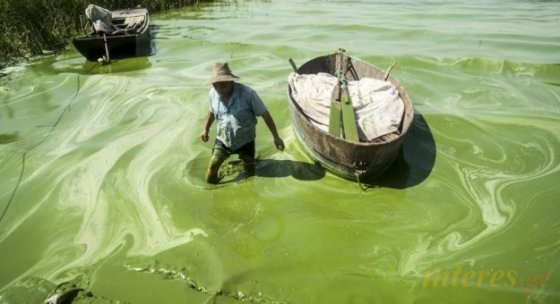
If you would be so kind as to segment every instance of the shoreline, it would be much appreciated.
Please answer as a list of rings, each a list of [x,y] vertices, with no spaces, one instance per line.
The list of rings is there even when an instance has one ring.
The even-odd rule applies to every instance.
[[[42,1],[38,3],[28,0],[4,2],[0,6],[0,29],[4,34],[0,36],[0,71],[12,66],[16,65],[25,60],[48,53],[57,53],[68,45],[70,39],[80,33],[86,25],[84,10],[90,2],[83,0],[77,0],[58,3],[59,2]],[[148,3],[145,7],[152,13],[196,5],[207,2],[214,2],[210,0],[160,0]],[[99,5],[110,10],[120,9],[113,6],[113,1],[107,0],[96,3]],[[135,7],[138,3],[132,0],[125,3],[119,2],[121,7]],[[0,72],[0,77],[8,76],[6,73]]]

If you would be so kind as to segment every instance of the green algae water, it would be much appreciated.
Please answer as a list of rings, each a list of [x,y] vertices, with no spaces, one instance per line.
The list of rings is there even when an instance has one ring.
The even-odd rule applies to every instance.
[[[28,63],[0,80],[0,303],[40,303],[63,288],[79,290],[75,303],[560,303],[560,159],[560,2],[550,1],[242,1],[218,2],[152,16],[153,56],[122,59],[105,66],[87,61],[70,47],[66,53]],[[392,75],[406,88],[416,108],[415,120],[401,156],[383,177],[363,192],[357,184],[327,173],[307,157],[292,130],[287,101],[287,77],[290,72],[289,57],[298,64],[339,49],[384,69],[396,62]],[[202,181],[212,146],[199,140],[207,108],[208,78],[214,61],[228,61],[234,73],[258,91],[272,114],[287,148],[278,153],[262,119],[258,125],[256,178],[237,179],[238,164],[232,162],[223,168],[230,182],[211,187]]]

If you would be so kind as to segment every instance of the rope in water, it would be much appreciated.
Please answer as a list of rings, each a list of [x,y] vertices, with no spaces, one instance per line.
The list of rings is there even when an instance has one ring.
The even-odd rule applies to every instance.
[[[67,113],[78,95],[81,86],[80,81],[79,73],[77,76],[77,87],[75,92],[73,96],[67,104],[51,127],[49,131],[34,145],[25,151],[22,155],[22,163],[18,179],[6,206],[4,208],[0,217],[0,222],[3,220],[8,210],[14,201],[18,190],[23,178],[24,174],[27,155],[32,151],[38,147],[49,137],[60,122],[65,114]],[[97,62],[86,74],[89,74],[98,64]]]

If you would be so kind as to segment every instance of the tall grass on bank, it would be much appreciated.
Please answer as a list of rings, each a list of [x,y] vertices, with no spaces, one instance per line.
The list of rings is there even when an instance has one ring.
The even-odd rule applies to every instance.
[[[81,33],[85,22],[84,11],[88,4],[92,3],[111,10],[134,7],[140,5],[148,9],[151,13],[196,4],[200,2],[212,2],[209,0],[203,1],[192,0],[93,0],[41,0],[0,0],[0,69],[14,63],[18,60],[62,49],[71,37]]]

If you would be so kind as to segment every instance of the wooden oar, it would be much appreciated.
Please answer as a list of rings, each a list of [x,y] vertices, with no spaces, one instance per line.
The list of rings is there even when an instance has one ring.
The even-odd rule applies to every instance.
[[[335,73],[338,78],[338,98],[336,99],[339,104],[341,120],[340,125],[343,131],[343,138],[348,141],[359,142],[357,127],[357,123],[352,102],[348,90],[348,80],[346,76],[346,73],[351,70],[351,60],[347,56],[345,61],[344,49],[340,49],[337,55],[338,59],[336,63],[336,69]]]
[[[344,138],[349,141],[359,142],[359,138],[358,134],[356,117],[354,111],[352,100],[351,100],[346,81],[343,85],[343,89],[344,93],[340,102],[342,110],[342,117],[344,133]]]
[[[289,58],[289,62],[292,67],[295,73],[296,72],[297,74],[297,67],[295,63],[292,58]]]
[[[384,81],[388,81],[387,80],[389,77],[391,71],[394,67],[396,64],[396,62],[394,62],[386,71],[384,77]]]
[[[105,64],[109,64],[110,62],[110,56],[109,51],[107,38],[105,33],[103,33],[103,37],[105,49],[105,54],[106,54],[104,62]]]

